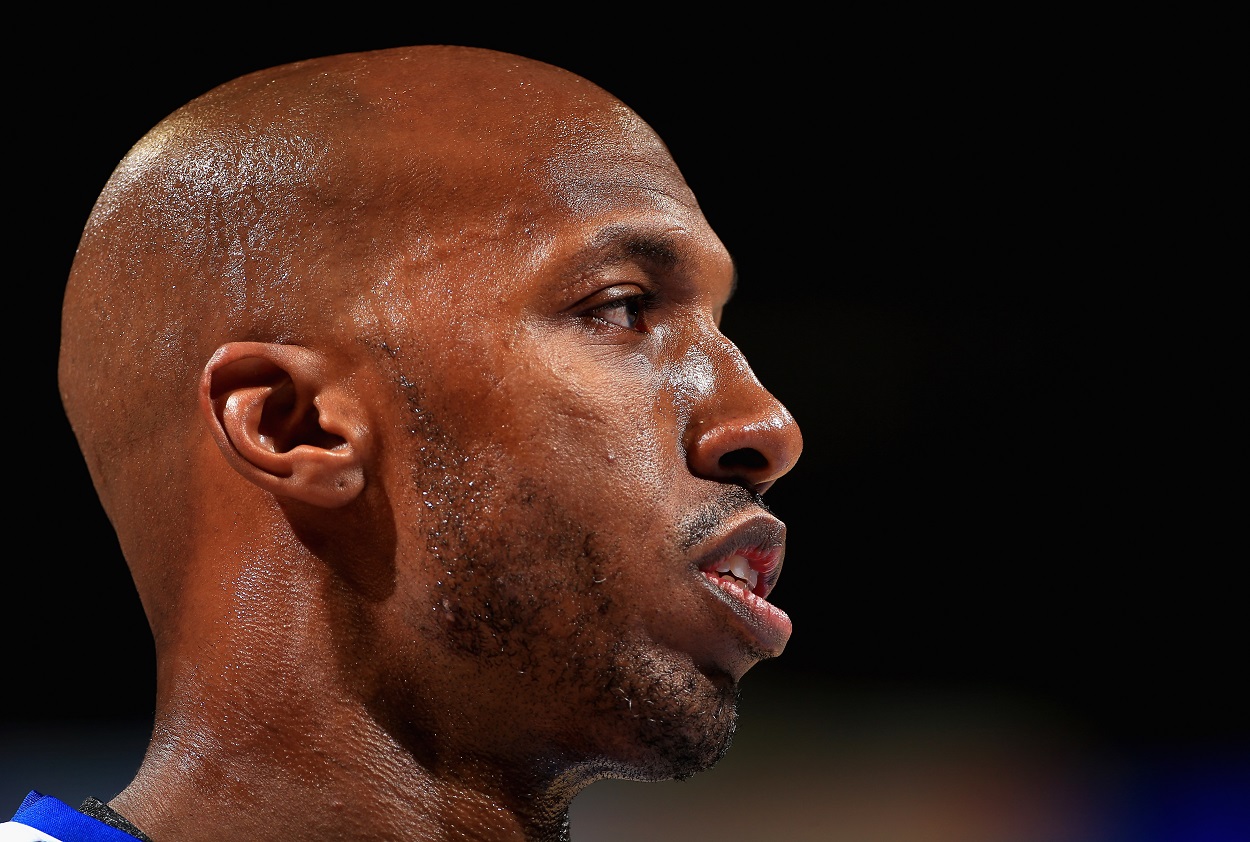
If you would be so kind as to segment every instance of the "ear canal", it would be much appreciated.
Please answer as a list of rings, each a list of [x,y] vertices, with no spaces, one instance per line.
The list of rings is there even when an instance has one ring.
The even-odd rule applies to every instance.
[[[348,422],[353,412],[358,410],[350,392],[326,377],[320,356],[306,348],[269,343],[231,343],[217,350],[205,369],[201,389],[201,406],[208,415],[218,446],[228,463],[244,478],[272,494],[330,508],[346,505],[364,488],[363,450],[366,427]]]
[[[288,376],[274,385],[270,394],[264,399],[259,421],[258,433],[271,442],[274,452],[283,453],[301,445],[332,449],[345,444],[343,438],[323,428],[319,410],[314,399],[310,399],[307,391],[301,393]]]

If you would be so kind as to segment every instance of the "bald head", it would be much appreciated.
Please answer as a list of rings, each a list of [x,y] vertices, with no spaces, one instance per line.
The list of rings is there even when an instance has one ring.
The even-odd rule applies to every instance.
[[[449,273],[480,272],[484,296],[498,255],[543,250],[546,232],[532,221],[545,212],[584,213],[594,209],[594,191],[576,189],[578,168],[610,145],[652,172],[670,167],[662,144],[632,112],[597,86],[564,70],[517,56],[466,47],[425,46],[319,58],[254,73],[222,85],[171,114],[138,142],[116,169],[89,217],[66,290],[59,374],[63,401],[101,497],[130,560],[168,547],[140,547],[185,534],[187,495],[186,459],[175,458],[199,435],[195,384],[213,351],[227,341],[279,342],[332,350],[354,365],[385,347],[393,319],[445,288]],[[668,178],[676,192],[685,190],[674,170]]]
[[[113,803],[156,838],[376,838],[562,838],[572,795],[597,777],[681,777],[714,763],[729,746],[738,679],[786,645],[790,620],[765,600],[780,573],[785,531],[759,498],[795,462],[802,444],[794,422],[718,327],[736,280],[734,265],[661,140],[635,113],[595,84],[548,64],[476,48],[427,46],[327,57],[257,72],[216,88],[169,116],[135,145],[110,178],[86,226],[65,295],[59,376],[65,407],[133,575],[156,640],[158,694],[153,741],[137,778]],[[255,804],[265,804],[272,833],[258,832]]]

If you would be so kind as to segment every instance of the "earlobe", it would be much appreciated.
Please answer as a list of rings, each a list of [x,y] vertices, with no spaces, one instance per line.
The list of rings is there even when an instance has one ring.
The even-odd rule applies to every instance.
[[[274,495],[328,508],[342,507],[357,497],[364,488],[364,458],[368,448],[369,432],[352,393],[344,385],[327,376],[325,364],[318,353],[299,346],[253,342],[236,342],[220,346],[203,369],[199,399],[220,450],[234,469],[251,482]]]

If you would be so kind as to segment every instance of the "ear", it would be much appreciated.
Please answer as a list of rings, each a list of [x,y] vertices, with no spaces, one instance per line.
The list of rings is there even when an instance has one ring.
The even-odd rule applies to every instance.
[[[352,392],[341,382],[327,377],[325,362],[319,353],[299,346],[256,342],[234,342],[219,347],[203,370],[199,400],[220,450],[234,469],[249,481],[272,494],[327,508],[337,508],[353,501],[364,488],[364,465],[372,437]]]

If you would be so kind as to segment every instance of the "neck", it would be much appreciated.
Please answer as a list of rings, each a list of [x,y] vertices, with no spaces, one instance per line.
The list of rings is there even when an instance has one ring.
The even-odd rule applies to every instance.
[[[217,720],[232,727],[211,727],[182,711],[158,714],[154,735],[137,776],[109,805],[158,842],[206,842],[230,837],[265,842],[296,838],[383,842],[415,839],[496,842],[569,842],[569,807],[580,786],[557,781],[520,781],[493,767],[459,758],[431,769],[369,718],[322,710],[316,720],[286,708],[278,718],[248,720],[246,711],[226,709]]]

